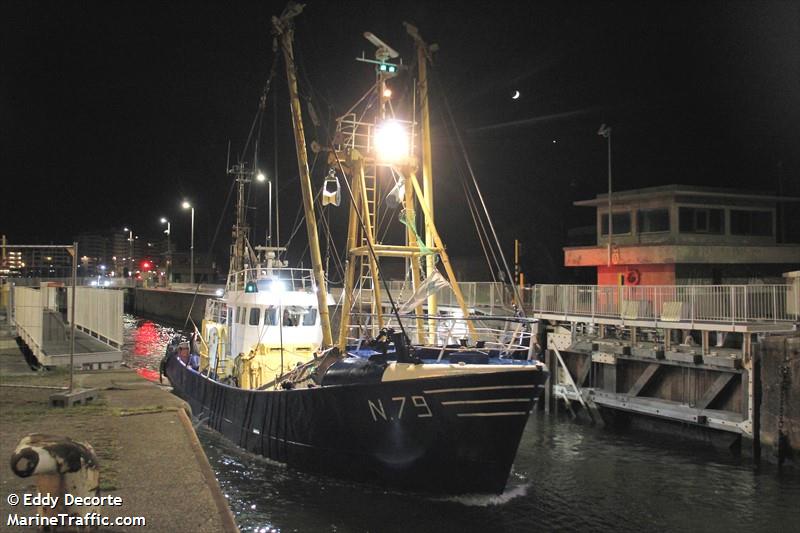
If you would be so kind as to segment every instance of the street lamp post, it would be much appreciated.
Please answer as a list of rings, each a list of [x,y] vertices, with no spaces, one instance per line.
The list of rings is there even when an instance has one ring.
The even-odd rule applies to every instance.
[[[263,172],[258,172],[256,179],[259,182],[267,182],[268,190],[268,218],[266,232],[266,236],[265,243],[267,247],[270,247],[272,243],[272,180],[267,179]]]
[[[607,266],[611,266],[612,254],[613,217],[612,214],[612,187],[611,154],[611,135],[612,129],[603,123],[598,131],[598,135],[607,138],[608,160],[608,232],[607,241],[608,245],[607,256]]]
[[[128,260],[129,270],[129,278],[132,278],[133,274],[133,267],[134,263],[133,259],[134,241],[133,231],[132,228],[126,227],[122,229],[129,233],[128,242],[129,240],[129,256]]]
[[[188,201],[184,201],[182,204],[183,209],[191,209],[191,227],[190,250],[190,277],[191,283],[194,283],[194,217],[194,208]]]
[[[160,220],[162,224],[167,224],[167,229],[163,231],[167,236],[167,246],[166,261],[167,283],[169,284],[171,281],[171,240],[171,222],[164,217]]]

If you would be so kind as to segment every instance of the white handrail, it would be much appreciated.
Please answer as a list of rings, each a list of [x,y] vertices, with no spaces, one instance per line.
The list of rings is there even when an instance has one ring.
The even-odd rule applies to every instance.
[[[790,285],[675,285],[641,286],[555,285],[537,284],[532,290],[532,312],[559,315],[580,315],[589,317],[668,321],[739,323],[756,322],[793,322],[798,320],[798,292]]]

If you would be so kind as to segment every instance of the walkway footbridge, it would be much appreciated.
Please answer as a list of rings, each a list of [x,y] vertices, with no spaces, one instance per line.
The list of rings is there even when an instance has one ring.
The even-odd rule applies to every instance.
[[[73,350],[72,325],[74,320],[74,342],[73,366],[82,369],[114,368],[120,365],[122,359],[123,325],[123,291],[103,288],[79,287],[75,289],[74,319],[72,301],[73,289],[60,283],[45,282],[36,287],[11,285],[9,306],[9,324],[15,328],[18,335],[39,363],[44,366],[69,366],[70,354]]]
[[[758,374],[765,339],[772,335],[795,334],[798,330],[799,291],[796,277],[794,283],[770,285],[603,286],[585,285],[537,285],[527,292],[526,308],[530,316],[539,319],[547,331],[545,356],[553,376],[547,389],[545,406],[549,409],[563,405],[576,417],[573,407],[580,406],[596,421],[619,415],[639,415],[753,439],[758,423],[758,407],[755,400],[762,386]]]

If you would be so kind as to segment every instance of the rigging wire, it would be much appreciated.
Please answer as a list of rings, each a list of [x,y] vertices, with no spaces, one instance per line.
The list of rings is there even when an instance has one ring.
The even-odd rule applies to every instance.
[[[305,219],[302,203],[295,214],[295,219],[293,223],[293,229],[285,246],[288,248],[293,239],[300,230]],[[309,175],[313,174],[314,169],[315,169],[319,154],[316,154],[309,171]],[[309,248],[307,244],[306,246],[300,256],[304,257]],[[321,193],[321,189],[314,198],[315,202],[317,198]]]
[[[491,243],[483,217],[480,216],[473,193],[470,189],[463,166],[459,163],[455,147],[453,143],[448,143],[452,155],[454,160],[456,171],[458,173],[473,223],[491,276],[493,281],[497,283],[497,272],[502,271],[502,266],[497,256],[497,253]],[[443,120],[444,130],[451,139],[454,135],[451,129],[455,126]]]
[[[491,275],[494,282],[497,282],[493,267],[489,259],[488,251],[484,239],[484,237],[481,231],[476,231],[479,241]],[[462,188],[466,197],[470,215],[477,230],[479,223],[477,219],[476,207],[475,207],[467,189],[466,184],[462,182]],[[491,253],[495,253],[493,249]]]
[[[276,75],[278,59],[278,51],[276,48],[273,55],[273,60],[269,76],[265,84],[256,114],[251,125],[245,145],[239,157],[239,163],[242,163],[244,154],[246,153],[249,147],[257,121],[262,117],[272,82]],[[225,215],[230,204],[234,188],[236,184],[236,180],[232,180],[225,203],[219,217],[211,243],[209,247],[208,256],[212,255],[214,247],[218,238]],[[196,302],[200,286],[199,282],[195,288],[189,310],[183,326],[185,330],[191,320],[191,313]],[[254,158],[254,166],[257,159],[257,145],[256,143]],[[259,121],[258,137],[260,138],[261,129]],[[198,329],[196,324],[192,321],[196,331]],[[248,192],[248,204],[249,202],[249,190]],[[226,172],[230,169],[226,168]]]
[[[230,203],[236,182],[232,180],[224,206],[217,223],[208,252],[209,256],[213,253],[214,246],[218,238],[224,217]],[[200,282],[196,286],[190,306],[183,327],[185,329],[191,319],[191,313],[195,304],[198,292],[200,287]],[[197,329],[196,324],[194,329]]]
[[[250,143],[252,140],[255,127],[266,107],[266,103],[272,82],[276,76],[278,60],[278,50],[276,49],[273,53],[273,59],[269,76],[262,91],[262,94],[259,100],[258,108],[256,114],[253,119],[244,147],[238,158],[239,163],[243,162],[244,156],[248,151]],[[260,127],[259,125],[258,135],[260,139]],[[256,148],[256,155],[257,153],[257,146]]]
[[[455,119],[450,106],[449,101],[439,82],[438,77],[432,76],[435,82],[439,87],[449,119],[452,124],[456,139],[461,150],[463,158],[470,176],[490,229],[501,258],[504,267],[504,271],[508,277],[516,300],[519,305],[519,309],[524,317],[524,311],[521,298],[505,256],[502,252],[502,248],[487,207],[482,194],[478,185],[476,177],[464,145],[462,138],[455,125]]]
[[[492,245],[483,219],[480,215],[472,192],[469,187],[463,170],[459,167],[459,175],[462,181],[462,187],[464,191],[477,234],[481,243],[486,261],[492,277],[493,281],[497,282],[497,277],[496,273],[501,271],[502,268],[495,249]],[[490,260],[487,250],[492,256]]]

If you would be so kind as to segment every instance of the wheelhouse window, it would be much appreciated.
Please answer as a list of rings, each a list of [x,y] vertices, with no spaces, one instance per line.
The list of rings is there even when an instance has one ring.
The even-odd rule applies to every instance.
[[[282,326],[286,327],[290,327],[297,326],[299,322],[298,321],[298,316],[296,312],[292,312],[291,308],[287,307],[283,309],[282,322]]]
[[[637,217],[638,233],[645,233],[668,232],[670,229],[670,223],[669,210],[665,208],[661,209],[640,210]]]
[[[316,324],[317,314],[317,309],[312,307],[308,307],[303,315],[302,322],[302,326],[312,326]]]
[[[283,308],[282,322],[283,326],[293,327],[303,325],[315,325],[317,310],[312,307],[292,306],[288,306]]]
[[[719,209],[684,207],[679,207],[679,228],[681,233],[718,234],[723,234],[725,231],[724,216],[724,209]]]
[[[773,221],[772,212],[768,211],[740,210],[735,210],[731,209],[730,215],[731,234],[735,235],[764,236],[773,236]]]
[[[249,325],[254,326],[258,326],[260,321],[261,308],[255,307],[250,309],[249,320]]]
[[[264,326],[274,326],[278,325],[278,311],[277,307],[270,306],[264,309]]]
[[[244,307],[237,307],[236,316],[236,323],[244,325],[245,321],[244,315],[245,309]]]
[[[625,212],[623,213],[613,213],[612,225],[613,235],[629,234],[631,231],[631,216],[630,212]],[[601,220],[601,235],[608,235],[608,215],[603,213]]]

